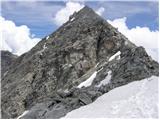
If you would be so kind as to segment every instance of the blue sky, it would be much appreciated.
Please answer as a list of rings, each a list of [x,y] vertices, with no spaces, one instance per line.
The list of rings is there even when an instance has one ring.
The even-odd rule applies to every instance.
[[[23,25],[27,25],[30,29],[32,34],[35,34],[36,37],[38,37],[42,38],[51,33],[55,31],[59,26],[58,26],[54,23],[53,19],[55,15],[59,10],[65,6],[65,2],[63,1],[53,1],[47,2],[43,1],[39,2],[38,1],[28,2],[14,2],[9,1],[7,2],[2,2],[2,9],[1,11],[2,15],[5,19],[13,21],[17,26]],[[105,10],[103,14],[102,15],[103,18],[107,20],[108,19],[113,20],[118,18],[127,17],[127,21],[126,21],[128,28],[132,28],[136,26],[144,27],[148,27],[151,30],[158,30],[158,2],[132,2],[121,2],[113,1],[115,2],[109,1],[111,2],[103,1],[88,1],[84,2],[84,1],[80,3],[87,5],[95,10],[101,7],[105,8]]]

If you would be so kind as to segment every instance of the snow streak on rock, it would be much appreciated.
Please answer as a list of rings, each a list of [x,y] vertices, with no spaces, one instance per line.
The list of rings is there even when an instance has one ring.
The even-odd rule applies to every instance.
[[[47,35],[46,40],[49,39],[49,35],[48,37]]]
[[[111,73],[113,72],[109,71],[107,77],[106,75],[105,79],[100,82],[98,86],[97,84],[97,87],[101,87],[100,86],[108,84],[110,82],[112,75],[111,77]]]
[[[108,59],[110,60],[108,61],[111,61],[116,58],[116,59],[120,59],[120,56],[121,52],[119,51]]]
[[[24,113],[22,115],[18,116],[17,120],[18,119],[19,119],[28,113],[30,111],[24,111]]]
[[[73,21],[75,18],[74,17],[69,21]]]
[[[83,82],[79,85],[78,84],[78,88],[82,88],[83,86],[86,87],[90,86],[92,83],[95,77],[96,77],[97,71],[95,71],[87,80]]]

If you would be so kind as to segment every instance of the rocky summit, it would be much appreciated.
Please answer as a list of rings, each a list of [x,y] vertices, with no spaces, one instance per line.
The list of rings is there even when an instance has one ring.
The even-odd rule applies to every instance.
[[[141,80],[153,76],[151,75],[159,76],[159,64],[148,55],[143,47],[139,47],[132,43],[114,27],[112,26],[105,20],[98,15],[89,7],[85,6],[84,8],[70,16],[68,21],[53,33],[43,39],[34,47],[28,52],[16,58],[8,65],[4,64],[8,68],[2,67],[2,78],[1,82],[2,86],[1,94],[2,104],[2,118],[16,118],[20,116],[19,118],[27,118],[31,119],[42,118],[60,118],[64,116],[69,112],[80,107],[91,103],[97,99],[100,96],[115,88],[129,83],[133,81]],[[4,57],[2,56],[2,62]]]

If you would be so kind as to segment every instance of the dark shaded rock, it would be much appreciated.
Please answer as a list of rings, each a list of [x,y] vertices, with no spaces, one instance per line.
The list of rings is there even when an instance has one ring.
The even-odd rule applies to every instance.
[[[86,105],[92,103],[92,101],[90,97],[86,94],[84,93],[80,93],[82,94],[78,95],[79,100],[83,103],[85,104],[83,105]]]
[[[15,61],[16,57],[17,58],[19,57],[15,55],[8,51],[2,51],[4,50],[0,51],[1,53],[1,73],[2,77],[7,74],[7,70],[11,64]]]

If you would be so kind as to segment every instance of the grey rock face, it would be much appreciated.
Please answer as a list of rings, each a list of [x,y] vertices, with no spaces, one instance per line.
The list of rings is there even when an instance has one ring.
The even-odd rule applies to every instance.
[[[108,23],[99,16],[91,9],[86,7],[71,16],[69,21],[63,24],[57,31],[50,35],[48,39],[44,38],[33,48],[28,52],[18,57],[8,70],[8,74],[2,77],[2,118],[15,118],[22,114],[25,110],[29,110],[29,112],[21,118],[60,118],[72,110],[91,103],[98,97],[116,87],[127,84],[127,83],[149,77],[153,75],[159,76],[158,69],[160,65],[149,56],[148,56],[143,47],[137,47],[124,36]],[[77,88],[78,85],[90,77],[97,70],[97,74],[91,85],[87,87]],[[101,81],[103,81],[108,74],[108,71],[112,71],[111,76],[110,83],[97,87]],[[111,56],[112,56],[119,51],[121,52],[120,59],[109,60]],[[71,21],[72,17],[75,20]]]
[[[15,60],[18,56],[14,55],[10,52],[8,51],[2,51],[4,50],[0,51],[1,53],[1,74],[2,76],[6,74],[7,74],[7,70],[9,67]],[[5,74],[5,72],[6,72],[6,73]]]

